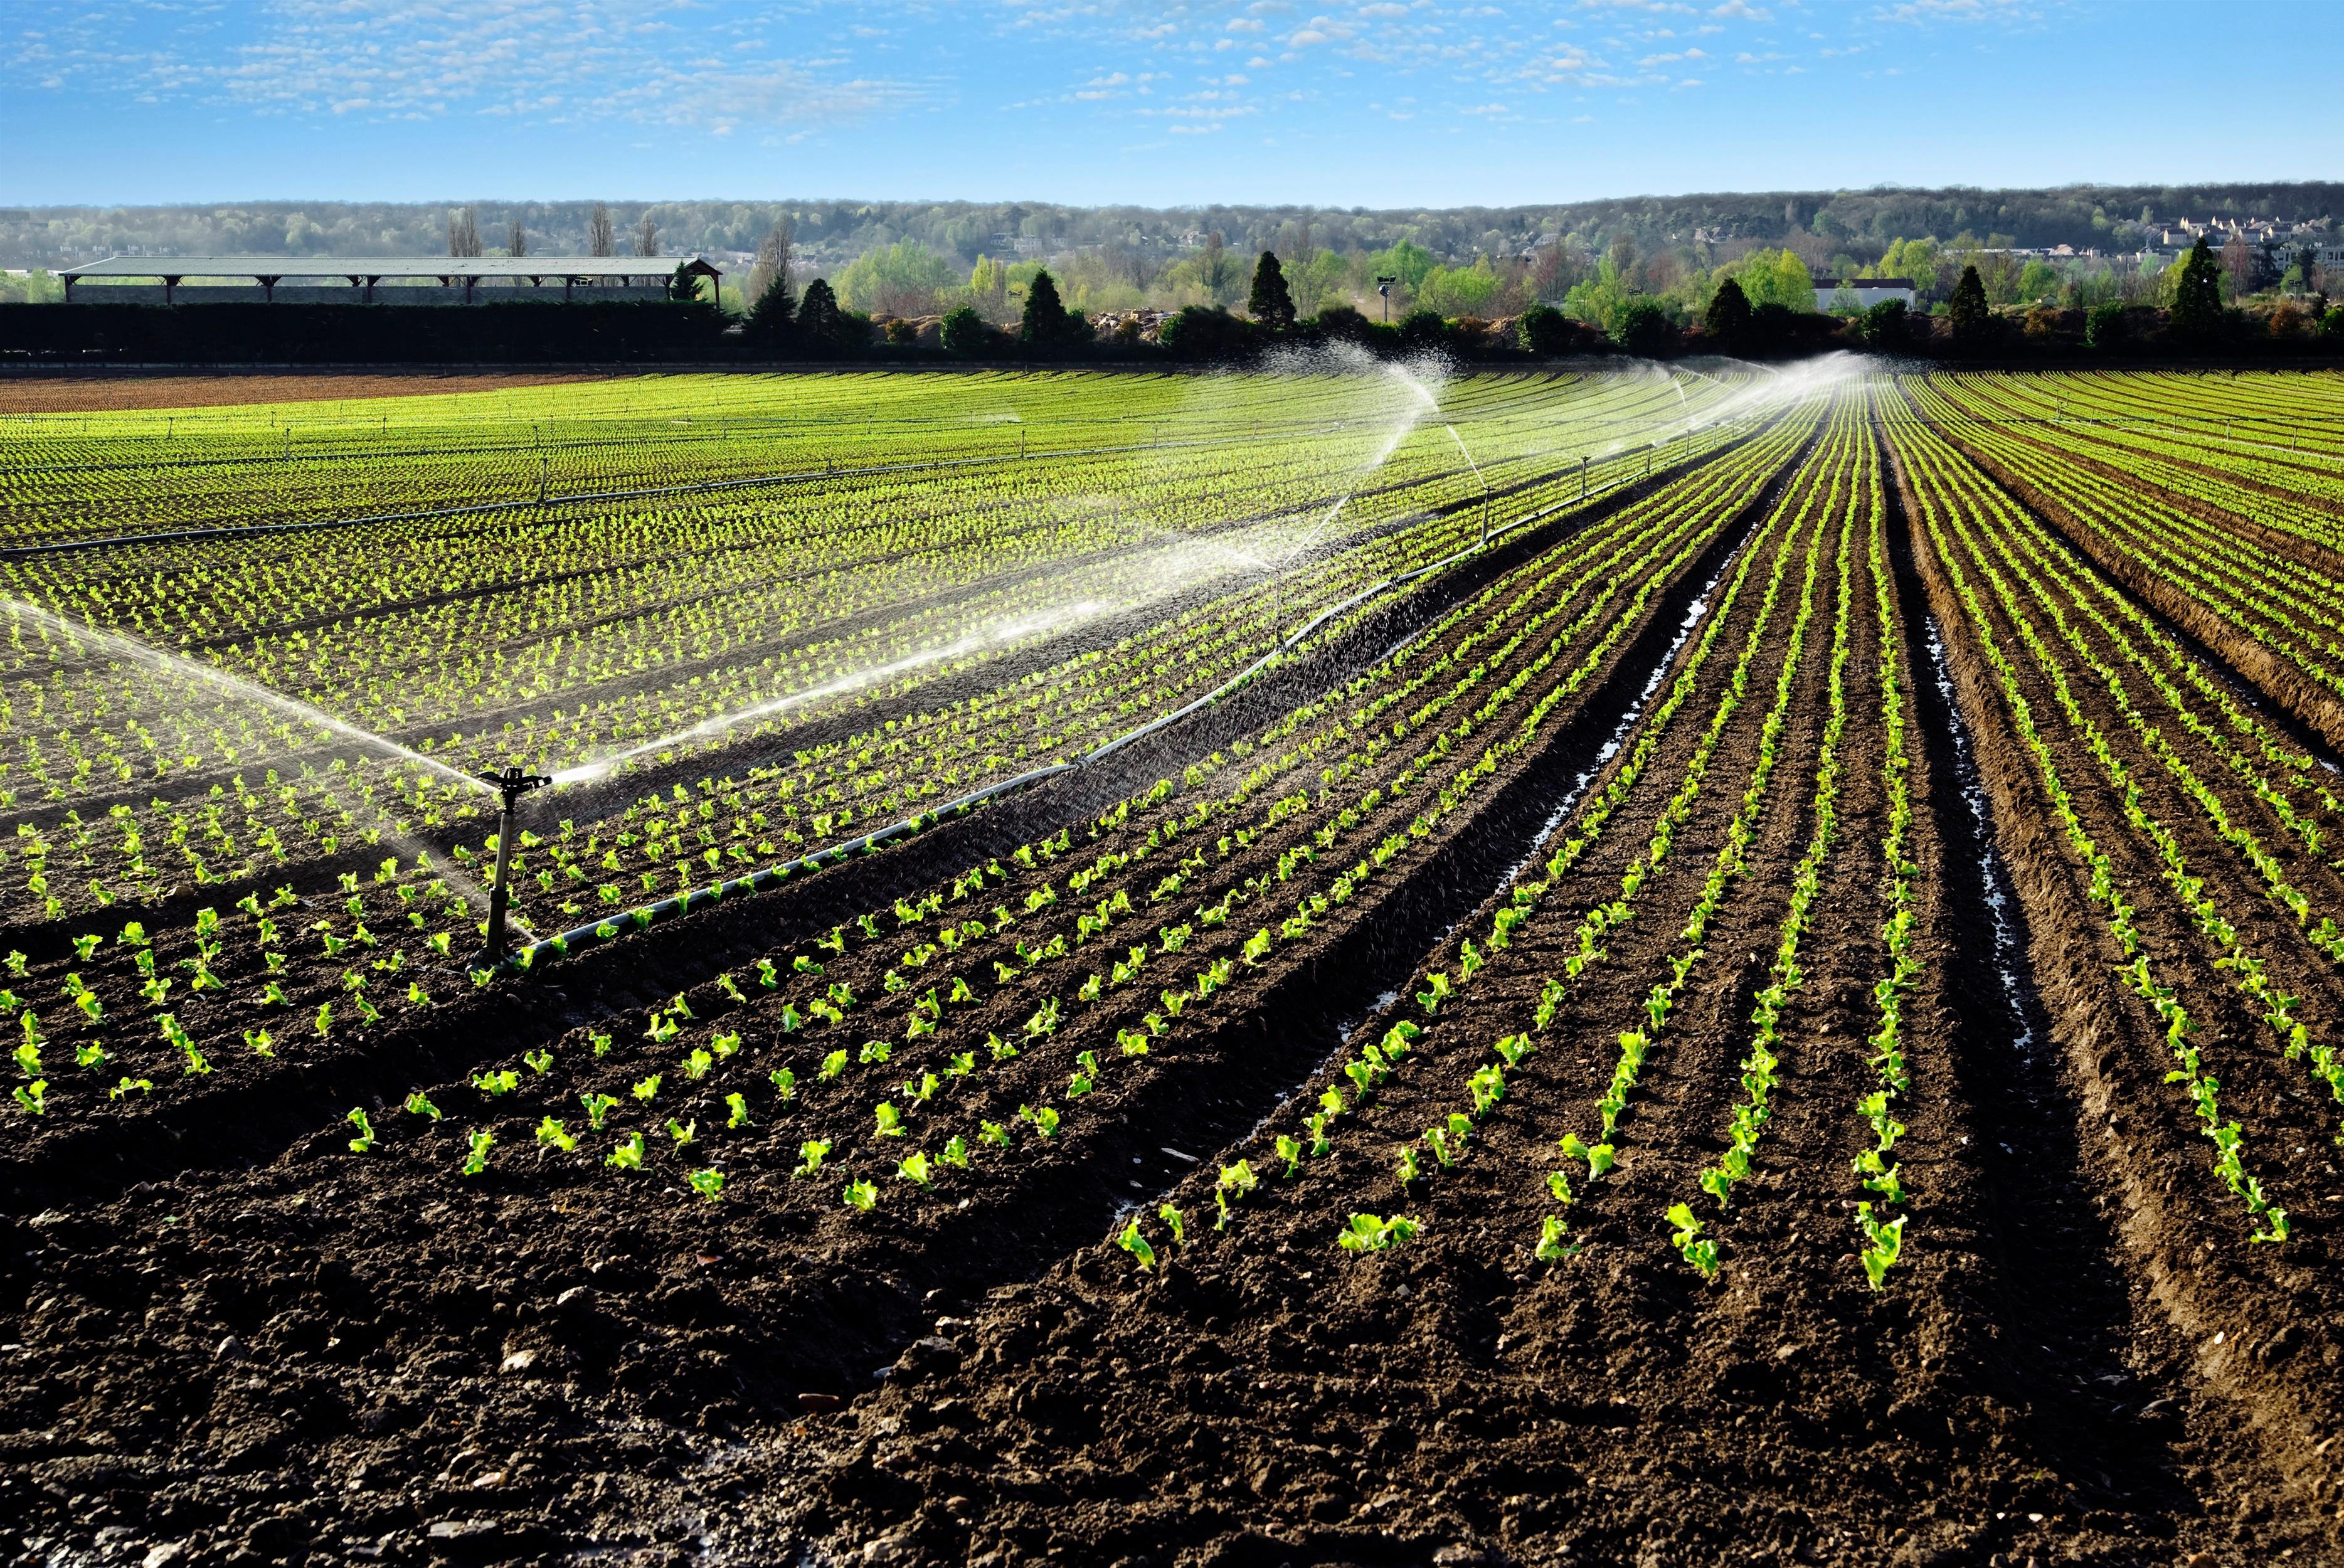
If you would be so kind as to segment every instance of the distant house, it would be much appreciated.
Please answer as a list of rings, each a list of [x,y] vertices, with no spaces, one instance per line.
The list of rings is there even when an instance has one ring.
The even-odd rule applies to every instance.
[[[1826,277],[1813,278],[1817,310],[1829,311],[1844,287],[1854,295],[1858,305],[1864,309],[1892,299],[1900,299],[1909,307],[1916,304],[1917,295],[1915,281],[1905,278],[1860,278],[1844,279]]]

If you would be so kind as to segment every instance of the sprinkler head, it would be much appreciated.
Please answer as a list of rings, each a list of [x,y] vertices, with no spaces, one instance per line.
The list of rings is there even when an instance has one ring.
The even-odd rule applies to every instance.
[[[525,793],[551,784],[554,781],[550,776],[524,774],[518,765],[510,765],[503,774],[485,773],[475,776],[500,792],[503,798],[503,810],[509,814],[513,810],[519,797]]]

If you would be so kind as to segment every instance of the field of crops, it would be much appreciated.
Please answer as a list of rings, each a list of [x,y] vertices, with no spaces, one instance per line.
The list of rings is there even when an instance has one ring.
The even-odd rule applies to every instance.
[[[422,395],[0,416],[0,1002],[15,1062],[0,1148],[0,1547],[28,1563],[2228,1563],[2330,1561],[2338,1544],[2344,1039],[2344,385],[2329,375],[1912,374],[1844,357],[1811,367],[1480,377],[1327,359],[1242,375],[657,376]],[[541,774],[507,844],[483,771]],[[511,938],[490,951],[487,885],[504,858]]]

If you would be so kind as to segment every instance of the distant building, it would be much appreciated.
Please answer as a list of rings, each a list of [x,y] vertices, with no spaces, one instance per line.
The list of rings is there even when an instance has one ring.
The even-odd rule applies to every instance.
[[[86,286],[83,302],[177,304],[261,300],[269,302],[446,304],[547,299],[599,298],[663,299],[677,271],[721,281],[722,270],[696,254],[625,258],[526,256],[519,258],[388,257],[292,259],[268,257],[116,257],[61,270],[67,303],[76,301],[75,285]]]
[[[1901,299],[1910,308],[1917,302],[1917,291],[1914,279],[1904,278],[1814,278],[1817,310],[1830,310],[1843,287],[1854,295],[1858,306],[1864,309],[1892,299]]]

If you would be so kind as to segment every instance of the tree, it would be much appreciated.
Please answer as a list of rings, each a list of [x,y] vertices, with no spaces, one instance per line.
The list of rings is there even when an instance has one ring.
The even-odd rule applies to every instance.
[[[1859,319],[1861,337],[1867,347],[1883,351],[1893,351],[1904,344],[1907,329],[1907,303],[1899,298],[1879,302],[1864,311]]]
[[[1538,305],[1524,313],[1518,323],[1518,331],[1522,346],[1530,352],[1543,357],[1554,357],[1572,352],[1576,345],[1576,332],[1570,320],[1560,310],[1550,305]]]
[[[1038,270],[1029,286],[1017,339],[1031,351],[1046,354],[1073,349],[1088,334],[1081,313],[1065,310],[1053,278],[1046,268]]]
[[[762,303],[777,279],[787,289],[793,246],[793,236],[789,219],[783,217],[777,220],[762,240],[748,278],[747,298]]]
[[[962,306],[946,314],[943,319],[941,330],[942,345],[947,352],[966,357],[973,357],[984,353],[990,345],[992,333],[981,315],[973,307]]]
[[[1704,314],[1703,325],[1710,339],[1730,352],[1739,351],[1749,339],[1753,307],[1737,279],[1728,277],[1716,289]]]
[[[1674,346],[1675,329],[1664,306],[1647,296],[1633,298],[1622,310],[1613,334],[1624,351],[1641,358],[1658,358]]]
[[[2205,338],[2212,335],[2221,323],[2223,302],[2223,273],[2220,262],[2201,234],[2188,255],[2175,271],[2169,301],[2170,325],[2176,333],[2186,338]]]
[[[2128,327],[2124,305],[2119,301],[2110,300],[2093,307],[2086,315],[2084,342],[2087,348],[2103,350],[2114,349],[2125,340]]]
[[[659,234],[657,225],[648,209],[642,216],[634,233],[634,254],[639,257],[657,257],[660,253]]]
[[[1257,323],[1274,331],[1284,331],[1293,328],[1297,311],[1279,262],[1275,253],[1265,250],[1259,258],[1254,276],[1248,300],[1248,313]]]
[[[692,302],[698,299],[699,274],[693,269],[691,262],[687,260],[679,264],[669,282],[668,290],[670,299],[680,302]]]
[[[774,270],[756,297],[746,319],[744,335],[769,353],[779,356],[788,347],[793,336],[795,304],[785,264]]]
[[[518,217],[510,219],[507,249],[508,255],[513,258],[522,258],[528,254],[527,238],[523,222]]]
[[[1975,340],[1984,336],[1992,320],[1984,285],[1975,264],[1965,266],[1950,301],[1949,313],[1956,339]]]
[[[479,231],[476,209],[468,207],[450,213],[448,225],[448,254],[453,258],[474,258],[482,255],[482,246]]]
[[[796,309],[797,338],[805,351],[818,358],[838,354],[849,347],[847,340],[847,319],[838,306],[834,292],[826,279],[817,278],[809,284]]]
[[[614,228],[606,205],[597,201],[589,218],[587,228],[588,252],[591,257],[607,258],[614,254]]]

